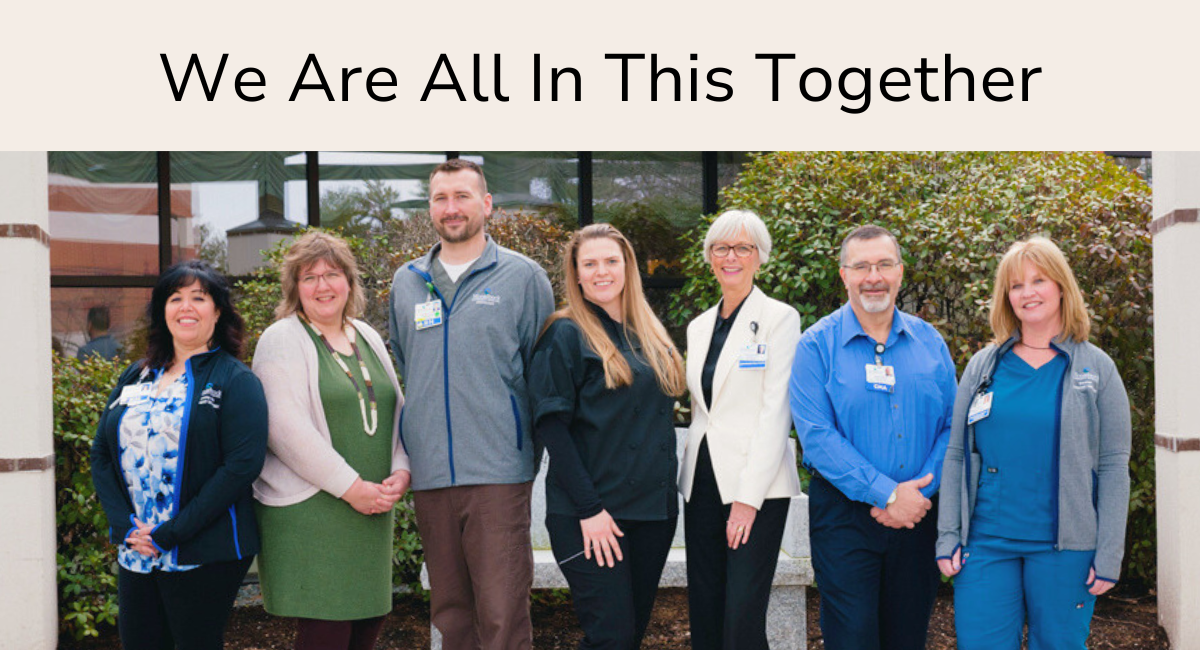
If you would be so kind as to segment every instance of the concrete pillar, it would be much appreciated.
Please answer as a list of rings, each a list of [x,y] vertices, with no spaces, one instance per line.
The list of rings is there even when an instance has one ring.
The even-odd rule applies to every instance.
[[[0,341],[5,341],[5,362],[0,365],[0,514],[5,523],[0,545],[0,648],[55,649],[57,639],[56,560],[50,311],[47,160],[46,152],[0,153],[0,276],[3,280],[3,317],[0,321]]]
[[[1169,636],[1173,650],[1200,650],[1200,522],[1200,363],[1200,346],[1195,333],[1200,325],[1200,290],[1195,283],[1195,263],[1200,250],[1200,224],[1197,219],[1200,202],[1200,152],[1153,152],[1153,220],[1150,228],[1153,238],[1156,410],[1156,471],[1158,555],[1158,607],[1160,621]]]

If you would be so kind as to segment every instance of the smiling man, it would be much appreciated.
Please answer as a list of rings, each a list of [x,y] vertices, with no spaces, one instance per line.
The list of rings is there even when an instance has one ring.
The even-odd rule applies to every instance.
[[[529,599],[533,566],[530,539],[530,501],[535,469],[525,373],[543,323],[553,310],[555,299],[546,273],[534,261],[496,244],[484,230],[493,206],[479,165],[454,158],[436,167],[430,178],[430,217],[440,240],[427,255],[404,264],[394,275],[390,307],[391,346],[406,387],[406,405],[401,417],[401,436],[411,461],[414,502],[431,583],[431,617],[448,650],[530,648]]]
[[[848,294],[848,302],[803,333],[793,364],[790,391],[793,419],[803,450],[803,462],[814,475],[809,486],[811,539],[814,569],[821,596],[821,625],[826,647],[832,650],[923,650],[939,578],[934,557],[937,520],[935,498],[948,439],[956,388],[955,368],[941,335],[928,323],[895,307],[904,272],[900,247],[894,235],[882,227],[870,225],[857,228],[841,243],[840,274]]]

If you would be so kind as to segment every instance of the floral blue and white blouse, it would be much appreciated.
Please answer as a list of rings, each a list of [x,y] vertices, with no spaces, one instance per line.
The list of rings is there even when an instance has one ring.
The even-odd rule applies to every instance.
[[[187,375],[182,375],[156,397],[155,390],[161,371],[155,371],[155,380],[137,384],[137,390],[130,400],[121,420],[119,432],[120,466],[138,520],[153,525],[164,523],[175,515],[175,479],[179,456],[179,443],[188,391]],[[123,568],[136,573],[149,573],[153,570],[175,572],[193,569],[200,565],[177,565],[171,553],[163,553],[155,557],[146,556],[121,544],[117,560]]]

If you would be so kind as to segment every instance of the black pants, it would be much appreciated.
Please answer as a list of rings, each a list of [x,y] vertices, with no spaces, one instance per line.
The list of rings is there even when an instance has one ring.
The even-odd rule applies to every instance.
[[[118,578],[118,627],[123,650],[220,650],[224,645],[224,631],[237,593],[253,557],[237,561],[209,563],[189,571],[140,574],[120,568]]]
[[[631,650],[639,648],[649,622],[660,579],[671,545],[677,523],[676,518],[660,521],[616,520],[625,537],[617,537],[624,559],[613,567],[601,567],[597,565],[594,552],[591,560],[584,557],[582,535],[579,518],[549,514],[545,519],[554,554],[570,587],[574,607],[585,635],[579,646],[582,650]]]
[[[814,571],[821,598],[820,617],[825,646],[829,650],[920,650],[925,649],[928,625],[939,581],[935,558],[937,503],[913,529],[892,529],[883,526],[870,517],[870,505],[850,500],[824,479],[814,476],[809,487],[810,524]]]
[[[732,506],[722,504],[705,438],[699,450],[690,500],[686,503],[684,520],[687,555],[688,595],[692,645],[694,650],[768,650],[766,634],[766,617],[770,594],[790,501],[786,498],[768,499],[764,501],[751,527],[749,540],[734,551],[727,546],[726,525]]]

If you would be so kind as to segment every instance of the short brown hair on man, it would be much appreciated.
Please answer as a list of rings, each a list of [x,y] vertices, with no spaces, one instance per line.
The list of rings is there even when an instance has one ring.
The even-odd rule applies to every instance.
[[[343,239],[322,231],[312,230],[297,238],[287,250],[279,270],[283,296],[275,311],[276,320],[282,319],[302,311],[299,293],[299,277],[303,271],[319,261],[324,261],[346,275],[350,291],[343,315],[345,320],[357,317],[362,314],[366,304],[365,294],[358,271],[356,260],[348,245]]]
[[[847,262],[847,251],[849,243],[855,239],[864,240],[872,240],[882,237],[886,237],[891,240],[896,249],[898,263],[903,264],[903,254],[902,249],[895,235],[885,228],[872,224],[868,224],[856,228],[845,237],[841,244],[839,256],[839,264],[845,266]]]
[[[477,164],[471,161],[460,158],[452,158],[436,166],[430,175],[429,179],[431,186],[434,177],[440,173],[450,174],[465,171],[469,171],[473,172],[478,176],[480,184],[481,195],[485,195],[488,193],[486,180],[482,168]]]

